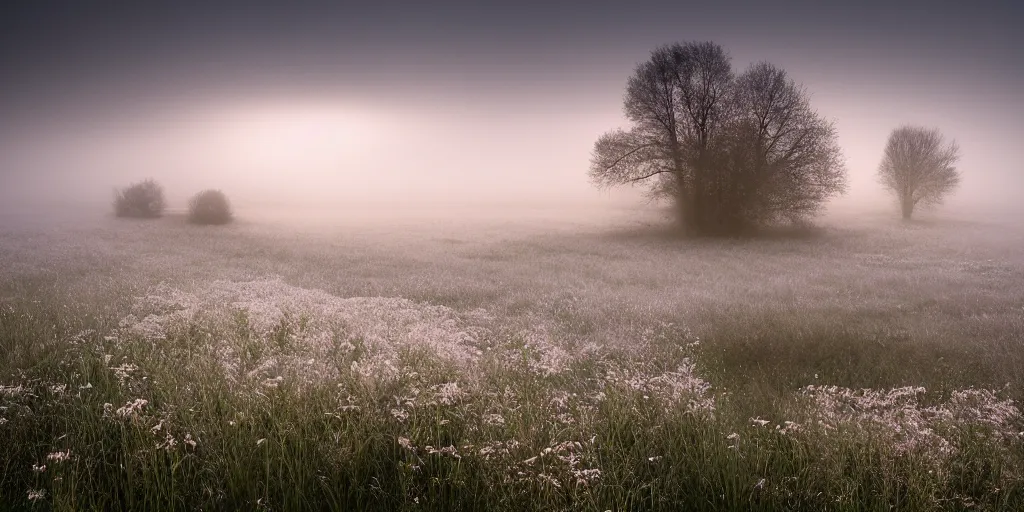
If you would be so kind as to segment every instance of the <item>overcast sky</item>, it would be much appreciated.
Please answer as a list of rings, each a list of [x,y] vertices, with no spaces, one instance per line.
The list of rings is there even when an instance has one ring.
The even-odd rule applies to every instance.
[[[933,126],[960,142],[963,155],[961,200],[978,199],[993,190],[999,201],[1012,201],[1024,188],[1021,120],[1024,116],[1024,2],[858,1],[842,5],[820,1],[612,2],[519,1],[515,2],[313,2],[209,1],[143,2],[22,0],[0,6],[0,186],[10,194],[33,195],[53,183],[67,194],[109,197],[110,187],[151,176],[164,182],[174,202],[204,187],[218,187],[244,199],[312,197],[321,200],[430,197],[436,200],[581,200],[603,196],[588,184],[586,173],[592,143],[601,133],[624,124],[621,101],[626,78],[654,47],[675,41],[712,40],[728,49],[738,72],[754,61],[767,60],[782,66],[811,92],[813,107],[836,122],[850,172],[850,200],[878,198],[874,174],[889,130],[904,122]]]

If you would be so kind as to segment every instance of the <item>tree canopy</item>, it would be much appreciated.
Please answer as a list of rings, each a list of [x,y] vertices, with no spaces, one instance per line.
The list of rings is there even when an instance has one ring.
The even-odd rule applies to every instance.
[[[632,127],[604,133],[595,143],[589,175],[597,186],[636,184],[647,186],[654,196],[673,199],[685,230],[698,234],[736,233],[750,226],[786,219],[800,220],[817,212],[827,199],[844,191],[846,170],[833,125],[811,109],[806,91],[791,80],[785,71],[769,63],[755,63],[738,76],[733,73],[730,58],[722,46],[709,42],[688,42],[663,46],[653,50],[650,59],[638,65],[627,84],[623,110]]]
[[[897,128],[890,134],[878,172],[880,182],[893,193],[900,202],[903,218],[909,220],[918,204],[934,205],[939,203],[958,185],[960,178],[955,165],[959,159],[959,149],[955,141],[946,143],[938,129],[928,129],[915,126],[905,125]]]

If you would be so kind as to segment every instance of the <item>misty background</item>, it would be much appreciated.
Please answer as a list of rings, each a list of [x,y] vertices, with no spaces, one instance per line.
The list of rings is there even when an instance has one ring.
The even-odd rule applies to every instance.
[[[654,47],[674,41],[712,40],[729,50],[736,72],[761,59],[779,65],[811,92],[813,108],[835,121],[848,168],[849,188],[838,204],[884,208],[893,206],[874,176],[889,132],[904,122],[936,128],[960,144],[962,183],[944,208],[1017,208],[1024,181],[1020,120],[1024,118],[1024,35],[1024,7],[1014,1],[943,5],[933,2],[860,2],[850,7],[795,1],[772,5],[737,1],[692,5],[682,2],[520,2],[498,5],[451,1],[433,4],[270,2],[83,3],[40,1],[0,7],[0,198],[6,209],[25,210],[42,203],[109,204],[112,189],[152,176],[164,185],[171,208],[183,208],[188,197],[204,188],[222,188],[238,207],[472,205],[506,208],[640,203],[641,189],[596,190],[585,176],[593,143],[604,132],[626,124],[621,111],[625,80]]]

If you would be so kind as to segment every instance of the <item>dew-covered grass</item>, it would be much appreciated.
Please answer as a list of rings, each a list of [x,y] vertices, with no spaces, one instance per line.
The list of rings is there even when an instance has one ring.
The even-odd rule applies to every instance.
[[[382,219],[273,220],[240,211],[237,224],[213,229],[193,226],[174,216],[151,222],[120,221],[99,215],[26,222],[22,218],[0,222],[0,510],[1018,510],[1024,508],[1024,319],[1024,230],[996,223],[937,220],[907,224],[874,217],[832,216],[812,231],[773,233],[754,240],[687,240],[672,236],[650,212],[634,211],[597,219],[534,212],[530,217],[418,216]]]

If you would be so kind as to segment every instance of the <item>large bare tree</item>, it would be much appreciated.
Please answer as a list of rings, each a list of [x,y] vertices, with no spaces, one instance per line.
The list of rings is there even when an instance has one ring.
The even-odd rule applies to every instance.
[[[638,66],[628,81],[624,109],[626,116],[633,124],[631,130],[618,130],[602,135],[595,144],[590,176],[600,186],[635,183],[650,183],[653,195],[673,197],[679,209],[680,216],[690,228],[699,229],[704,220],[700,206],[703,197],[711,147],[725,117],[726,97],[732,77],[728,56],[721,47],[710,43],[689,43],[663,46],[653,51],[650,59]]]
[[[936,205],[958,185],[960,177],[955,165],[959,160],[959,149],[955,141],[945,142],[939,130],[907,125],[896,128],[890,135],[878,172],[880,182],[894,194],[900,203],[903,219],[910,220],[917,204]]]
[[[631,129],[608,132],[596,141],[589,176],[598,185],[647,184],[654,195],[668,197],[675,201],[683,227],[696,234],[733,233],[751,225],[786,218],[800,218],[814,213],[827,198],[844,190],[845,170],[832,125],[819,117],[810,107],[806,93],[789,79],[784,71],[769,64],[756,64],[738,78],[732,72],[729,57],[722,47],[709,42],[665,45],[653,51],[649,60],[638,65],[628,82],[624,104],[625,115],[632,124]]]

